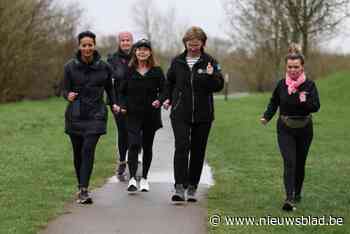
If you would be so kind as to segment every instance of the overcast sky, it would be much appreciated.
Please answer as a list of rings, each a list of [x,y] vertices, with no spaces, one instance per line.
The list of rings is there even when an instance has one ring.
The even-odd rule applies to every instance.
[[[132,18],[132,7],[138,0],[79,0],[58,0],[58,2],[68,3],[77,2],[84,8],[84,20],[83,24],[88,23],[91,25],[91,29],[98,34],[115,34],[120,31],[127,30],[137,34]],[[165,11],[169,6],[173,6],[176,8],[179,19],[189,25],[196,25],[201,27],[210,35],[225,37],[224,20],[225,22],[224,12],[221,0],[153,0],[157,5],[158,8]],[[348,30],[343,30],[343,34],[339,36],[335,39],[329,42],[324,43],[323,47],[340,52],[350,53],[350,32],[348,27]]]

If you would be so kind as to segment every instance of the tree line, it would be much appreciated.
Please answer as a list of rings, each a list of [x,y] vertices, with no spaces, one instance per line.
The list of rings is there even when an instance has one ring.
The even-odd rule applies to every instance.
[[[245,79],[252,90],[261,91],[270,90],[274,84],[275,80],[280,78],[283,72],[284,66],[284,58],[291,42],[298,43],[306,59],[306,68],[307,72],[311,78],[316,78],[324,75],[337,69],[350,69],[344,62],[350,58],[348,56],[325,53],[320,50],[320,45],[335,37],[342,31],[346,30],[345,20],[349,17],[350,9],[349,0],[268,0],[262,1],[258,0],[223,0],[230,37],[233,42],[238,45],[231,58],[239,58],[239,62],[234,64],[235,69],[244,73]]]
[[[26,98],[36,99],[49,97],[54,95],[60,80],[63,75],[63,65],[70,56],[76,45],[76,41],[75,37],[80,18],[81,11],[78,6],[71,5],[64,8],[52,0],[1,0],[0,3],[0,71],[0,102],[16,101]]]
[[[344,55],[324,52],[320,48],[320,44],[338,35],[344,28],[344,20],[349,17],[349,10],[350,0],[261,0],[221,0],[222,6],[225,10],[225,27],[226,39],[209,35],[207,49],[212,54],[220,61],[224,72],[229,74],[230,80],[230,91],[270,91],[276,81],[282,77],[284,66],[284,59],[289,43],[294,42],[299,43],[307,60],[306,69],[311,78],[317,78],[338,70],[350,69],[349,60],[349,55]],[[63,6],[60,1],[52,0],[0,0],[0,103],[25,99],[40,99],[59,94],[59,89],[63,76],[63,65],[71,57],[77,47],[76,37],[78,29],[89,29],[81,25],[83,12],[79,5],[71,5]],[[150,39],[162,66],[166,69],[172,56],[183,50],[182,37],[185,31],[190,25],[180,20],[175,7],[170,5],[167,10],[159,10],[153,0],[138,0],[133,7],[131,16],[137,32]],[[111,35],[98,36],[98,48],[104,56],[116,50],[116,35]]]

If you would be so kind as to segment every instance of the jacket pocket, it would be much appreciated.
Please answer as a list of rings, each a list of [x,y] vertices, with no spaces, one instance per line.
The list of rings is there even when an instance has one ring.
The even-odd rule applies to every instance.
[[[175,104],[172,109],[172,111],[174,111],[178,108],[181,103],[182,97],[182,92],[179,92],[179,95]]]

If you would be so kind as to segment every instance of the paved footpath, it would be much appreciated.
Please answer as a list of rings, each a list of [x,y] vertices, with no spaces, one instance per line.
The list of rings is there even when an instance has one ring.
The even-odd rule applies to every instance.
[[[154,156],[149,174],[150,187],[150,191],[146,193],[137,193],[131,196],[126,192],[127,182],[120,182],[114,177],[110,178],[108,182],[102,187],[93,191],[92,194],[94,201],[94,205],[83,206],[75,204],[68,204],[66,210],[65,214],[50,222],[47,228],[39,234],[153,234],[200,234],[207,233],[207,221],[206,196],[209,186],[213,184],[210,169],[207,165],[204,167],[200,186],[198,190],[199,202],[195,203],[186,203],[183,205],[175,205],[171,204],[170,198],[173,191],[173,160],[174,144],[173,135],[168,116],[170,112],[163,112],[163,121],[164,127],[157,132],[154,145]]]

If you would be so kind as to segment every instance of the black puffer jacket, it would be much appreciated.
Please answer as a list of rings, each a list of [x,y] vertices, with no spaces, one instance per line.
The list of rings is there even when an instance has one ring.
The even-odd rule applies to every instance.
[[[125,78],[127,71],[128,73],[128,65],[131,58],[132,57],[128,54],[124,53],[119,47],[118,51],[108,56],[107,61],[111,66],[113,70],[113,77],[114,82],[113,82],[116,94],[120,84],[121,80]],[[118,98],[118,95],[115,97]]]
[[[102,61],[97,51],[95,51],[93,61],[91,64],[87,64],[82,61],[80,52],[77,53],[75,58],[71,59],[64,67],[64,86],[63,95],[67,100],[68,92],[76,92],[80,94],[77,97],[73,102],[69,102],[65,114],[65,132],[68,134],[86,135],[91,134],[106,134],[107,109],[103,99],[103,94],[105,90],[112,104],[116,103],[114,90],[112,83],[112,70],[106,62]]]
[[[174,58],[168,71],[166,83],[166,96],[170,99],[172,107],[170,117],[175,120],[179,120],[193,123],[200,122],[210,122],[214,120],[214,112],[213,93],[222,90],[224,83],[220,66],[214,58],[204,52],[202,54],[200,58],[190,71],[190,69],[186,61],[187,51]],[[210,75],[206,73],[206,69],[209,62],[211,63],[214,68],[214,73]]]
[[[156,130],[162,127],[161,114],[160,108],[157,109],[152,106],[152,101],[158,100],[162,103],[164,99],[162,94],[165,80],[164,73],[160,67],[152,67],[149,71],[142,75],[133,68],[130,68],[124,80],[123,80],[119,89],[120,98],[119,105],[127,110],[127,121],[129,129],[139,129],[144,123]]]

